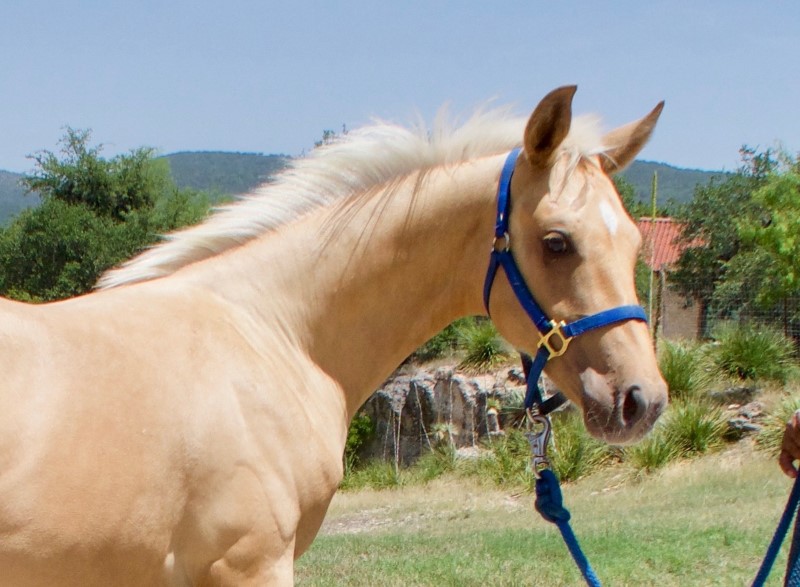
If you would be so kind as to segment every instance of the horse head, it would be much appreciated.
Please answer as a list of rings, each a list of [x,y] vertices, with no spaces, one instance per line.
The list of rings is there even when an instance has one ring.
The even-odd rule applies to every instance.
[[[661,111],[663,102],[644,118],[592,140],[580,135],[584,130],[573,127],[571,107],[575,86],[556,89],[544,98],[531,115],[524,134],[524,148],[516,160],[510,182],[507,244],[535,301],[550,319],[571,323],[614,307],[638,305],[633,274],[642,239],[636,225],[624,208],[610,175],[631,162],[650,136]],[[648,326],[643,320],[626,319],[595,328],[569,341],[568,349],[562,336],[550,342],[556,349],[544,370],[569,399],[582,408],[587,429],[594,436],[612,443],[635,442],[650,430],[667,403],[667,387],[660,374]],[[506,275],[495,284],[490,303],[491,316],[503,336],[522,351],[535,355],[542,343],[542,336],[518,301]]]

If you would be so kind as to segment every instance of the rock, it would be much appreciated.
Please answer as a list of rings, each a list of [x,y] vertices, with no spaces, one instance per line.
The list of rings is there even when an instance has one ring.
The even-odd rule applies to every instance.
[[[362,408],[375,424],[375,433],[371,441],[367,442],[361,453],[366,458],[377,457],[407,465],[412,463],[438,442],[447,441],[452,443],[456,449],[477,448],[482,437],[503,434],[503,416],[493,409],[486,410],[488,398],[496,398],[502,406],[518,405],[524,395],[524,377],[519,367],[484,375],[469,375],[457,372],[453,367],[439,367],[435,371],[423,370],[398,372],[379,388]]]
[[[759,432],[762,427],[759,421],[763,418],[764,412],[764,405],[756,400],[743,405],[732,404],[727,409],[733,413],[728,420],[729,431],[735,437],[740,437],[745,435]]]
[[[746,404],[752,401],[762,391],[754,386],[733,386],[720,391],[713,391],[709,394],[712,399],[721,405],[736,404]]]

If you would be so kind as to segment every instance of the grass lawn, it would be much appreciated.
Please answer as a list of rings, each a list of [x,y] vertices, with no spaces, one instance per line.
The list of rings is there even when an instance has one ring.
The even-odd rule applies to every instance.
[[[609,469],[563,488],[565,504],[572,514],[572,526],[602,583],[609,586],[724,586],[749,585],[755,575],[788,496],[791,482],[781,474],[776,463],[744,441],[724,452],[694,460],[680,462],[639,480],[623,469]],[[533,495],[480,484],[477,480],[449,477],[421,486],[393,490],[338,493],[333,502],[325,523],[313,547],[297,562],[296,581],[298,586],[548,586],[583,585],[582,580],[555,527],[541,519],[533,508]],[[788,545],[784,546],[768,585],[781,585]]]

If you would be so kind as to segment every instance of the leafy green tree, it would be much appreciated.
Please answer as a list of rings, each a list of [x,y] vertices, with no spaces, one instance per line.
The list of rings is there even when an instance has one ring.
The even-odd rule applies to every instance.
[[[97,215],[83,204],[68,204],[61,200],[51,198],[45,200],[40,207],[24,211],[0,236],[0,289],[6,296],[32,301],[44,301],[74,296],[89,290],[103,270],[127,255],[135,245],[128,226]]]
[[[781,165],[769,175],[764,183],[751,197],[760,210],[759,216],[742,217],[736,225],[742,244],[739,265],[747,264],[751,275],[756,276],[751,285],[756,304],[762,308],[781,307],[784,321],[784,332],[788,334],[790,321],[797,312],[790,302],[800,294],[800,158],[793,160],[785,154],[779,158]]]
[[[151,208],[157,200],[172,184],[167,162],[156,160],[152,149],[140,148],[108,160],[99,156],[103,146],[89,147],[90,131],[67,128],[65,136],[60,140],[61,156],[45,149],[31,156],[37,166],[33,173],[21,180],[29,191],[37,192],[45,198],[56,198],[70,204],[82,204],[100,215],[122,220],[133,211]]]
[[[754,259],[736,258],[743,247],[737,226],[737,218],[761,218],[761,206],[752,196],[765,182],[777,164],[771,151],[760,153],[746,147],[740,151],[743,163],[737,172],[720,181],[713,180],[696,188],[692,202],[678,210],[676,216],[683,225],[681,240],[686,246],[671,277],[672,283],[687,299],[700,304],[701,331],[705,332],[708,315],[726,317],[754,302],[752,286]]]
[[[210,205],[205,194],[190,190],[179,190],[172,181],[167,164],[155,158],[151,149],[141,149],[107,160],[100,156],[101,147],[89,147],[90,132],[68,129],[62,141],[61,157],[45,150],[34,156],[37,169],[23,180],[28,188],[39,192],[44,202],[40,206],[24,211],[7,227],[0,231],[0,294],[28,301],[48,301],[78,295],[89,290],[102,272],[158,240],[159,235],[203,219]]]

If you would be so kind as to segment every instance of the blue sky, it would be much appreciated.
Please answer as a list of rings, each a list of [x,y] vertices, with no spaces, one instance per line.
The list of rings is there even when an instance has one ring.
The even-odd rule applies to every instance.
[[[0,105],[0,169],[29,172],[32,163],[25,156],[41,149],[55,150],[65,125],[91,129],[108,156],[144,145],[166,153],[182,150],[214,150],[298,154],[313,145],[324,129],[361,126],[376,117],[407,123],[419,113],[429,121],[445,102],[456,113],[468,113],[491,98],[526,115],[544,94],[560,85],[577,83],[575,111],[600,113],[609,128],[642,116],[662,98],[667,102],[657,133],[641,157],[680,166],[709,169],[736,169],[741,144],[766,148],[780,142],[792,152],[800,151],[800,3],[795,0],[758,3],[751,0],[575,2],[561,1],[381,1],[151,0],[132,2],[81,0],[39,0],[35,2],[4,2],[0,10]]]

